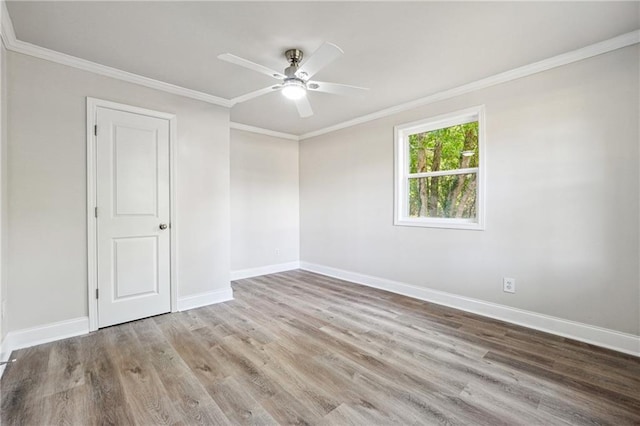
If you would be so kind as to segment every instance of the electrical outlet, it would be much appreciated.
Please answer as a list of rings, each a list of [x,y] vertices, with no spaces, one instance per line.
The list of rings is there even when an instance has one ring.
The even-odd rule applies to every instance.
[[[275,251],[275,255],[278,256],[280,255],[280,251],[279,248],[276,248]]]
[[[510,278],[504,277],[503,280],[503,291],[506,292],[511,293],[515,293],[516,291],[516,283],[514,278]]]

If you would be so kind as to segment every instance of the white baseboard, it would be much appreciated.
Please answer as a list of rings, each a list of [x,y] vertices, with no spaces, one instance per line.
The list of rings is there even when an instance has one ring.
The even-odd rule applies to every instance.
[[[439,291],[381,278],[302,261],[300,261],[300,269],[372,287],[469,312],[557,335],[618,351],[640,357],[640,336],[630,334],[529,311],[519,309]]]
[[[231,286],[230,288],[225,289],[201,293],[183,297],[178,299],[178,311],[183,311],[200,307],[233,300],[233,292]]]
[[[7,342],[8,344],[6,337],[0,344],[0,362],[6,362],[8,361],[12,351],[9,349]],[[0,365],[0,377],[1,379],[3,373],[4,373],[6,366],[6,365],[2,364],[4,365]]]
[[[231,271],[231,280],[233,281],[248,278],[264,275],[282,272],[301,268],[300,267],[300,261],[294,261],[290,262],[259,267],[240,270]]]
[[[7,344],[11,351],[54,341],[89,333],[89,326],[88,317],[80,317],[74,319],[66,320],[35,327],[9,332],[6,337]]]
[[[7,361],[12,351],[54,341],[89,333],[89,321],[88,317],[80,317],[74,319],[66,320],[39,326],[13,331],[8,333],[2,343],[1,348],[0,360]],[[4,372],[4,368],[0,371]]]
[[[81,317],[49,324],[10,332],[5,337],[0,346],[0,361],[7,361],[14,350],[25,348],[41,344],[89,333],[89,317]],[[180,311],[231,300],[233,299],[232,288],[217,291],[202,293],[178,299],[178,308]],[[4,367],[0,367],[0,376],[4,371]]]
[[[81,317],[49,324],[10,332],[5,337],[0,346],[0,361],[7,361],[14,350],[25,348],[41,344],[89,333],[89,317]],[[181,311],[212,304],[228,301],[233,299],[232,288],[222,290],[202,293],[178,299],[178,309]],[[0,369],[0,377],[4,371],[4,365]]]

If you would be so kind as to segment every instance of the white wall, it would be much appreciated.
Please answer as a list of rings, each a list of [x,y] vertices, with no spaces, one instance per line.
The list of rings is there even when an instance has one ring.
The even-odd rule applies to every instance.
[[[8,314],[10,331],[87,315],[86,216],[86,128],[85,97],[89,96],[160,111],[177,114],[178,137],[177,180],[178,283],[180,297],[229,287],[229,179],[229,114],[227,109],[108,78],[9,51],[7,58],[9,89],[8,114],[8,165],[9,239]]]
[[[7,303],[7,281],[8,263],[7,259],[8,223],[7,159],[7,88],[6,57],[7,53],[4,46],[0,41],[0,342],[3,341],[8,331],[6,318],[7,314],[5,307]]]
[[[239,130],[231,130],[231,270],[237,271],[285,263],[299,260],[299,196],[298,173],[298,142]]]
[[[546,72],[301,142],[300,149],[301,225],[301,261],[318,264],[465,296],[624,332],[640,335],[639,242],[639,47],[633,46]],[[485,231],[393,227],[393,126],[481,104],[486,104],[487,142],[487,225]],[[517,279],[517,294],[502,293],[503,276]]]

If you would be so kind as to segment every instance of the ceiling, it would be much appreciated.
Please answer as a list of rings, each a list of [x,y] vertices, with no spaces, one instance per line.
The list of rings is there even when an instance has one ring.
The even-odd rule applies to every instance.
[[[635,30],[640,27],[640,3],[636,2],[405,2],[163,2],[7,1],[17,39],[101,64],[209,94],[229,99],[274,83],[269,77],[218,60],[217,55],[228,52],[281,71],[286,66],[283,51],[294,46],[309,54],[326,41],[338,44],[346,54],[314,76],[319,80],[370,87],[365,96],[352,98],[319,93],[308,94],[316,115],[309,118],[300,118],[294,105],[277,92],[233,106],[231,113],[232,121],[286,133],[303,134],[502,72]]]

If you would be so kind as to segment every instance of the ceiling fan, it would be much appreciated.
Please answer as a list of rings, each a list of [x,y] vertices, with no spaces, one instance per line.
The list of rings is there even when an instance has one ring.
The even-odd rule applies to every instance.
[[[294,101],[300,116],[304,118],[314,114],[309,101],[306,96],[308,91],[314,91],[342,95],[360,94],[370,89],[349,85],[310,80],[316,73],[342,55],[343,51],[334,44],[325,42],[322,46],[315,51],[307,60],[302,63],[303,53],[300,49],[290,49],[285,51],[284,55],[289,63],[288,67],[281,73],[264,66],[228,53],[218,55],[219,59],[256,71],[282,81],[280,84],[274,85],[242,95],[233,99],[234,103],[242,102],[279,90],[285,97]]]

